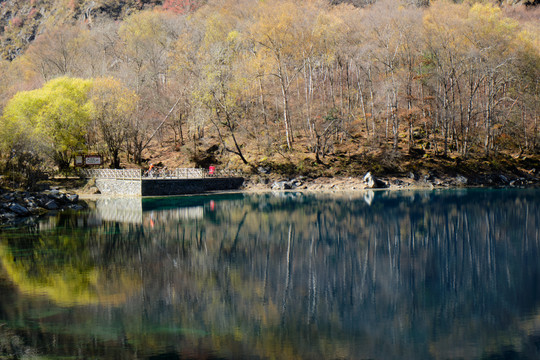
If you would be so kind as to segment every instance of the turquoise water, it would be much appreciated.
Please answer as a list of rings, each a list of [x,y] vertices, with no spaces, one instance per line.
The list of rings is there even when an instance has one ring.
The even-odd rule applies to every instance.
[[[129,359],[138,358],[184,359],[540,359],[540,190],[466,190],[383,192],[323,195],[293,193],[213,195],[169,198],[100,200],[84,213],[61,213],[23,227],[4,229],[0,234],[0,357],[10,354],[47,358]]]

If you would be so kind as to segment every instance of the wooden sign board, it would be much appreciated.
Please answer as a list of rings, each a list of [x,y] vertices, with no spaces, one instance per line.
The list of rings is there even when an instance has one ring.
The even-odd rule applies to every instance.
[[[84,159],[82,155],[78,155],[76,156],[75,157],[75,166],[83,166],[84,164]]]
[[[85,156],[85,165],[94,166],[101,165],[102,163],[102,157],[99,155],[89,155]]]

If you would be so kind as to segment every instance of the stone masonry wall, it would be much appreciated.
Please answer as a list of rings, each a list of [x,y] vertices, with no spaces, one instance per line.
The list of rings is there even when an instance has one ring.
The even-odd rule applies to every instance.
[[[127,180],[104,178],[97,178],[96,181],[96,185],[102,194],[109,195],[122,195],[141,196],[141,180]]]
[[[238,177],[230,178],[215,178],[193,179],[162,179],[142,180],[142,187],[141,192],[142,196],[156,196],[173,195],[194,194],[211,191],[232,190],[239,189],[242,185],[245,179]]]
[[[186,179],[154,179],[132,180],[110,179],[101,178],[96,179],[96,185],[102,194],[109,195],[156,196],[194,194],[212,191],[233,190],[238,189],[242,186],[244,179],[240,177],[235,177],[219,178]]]

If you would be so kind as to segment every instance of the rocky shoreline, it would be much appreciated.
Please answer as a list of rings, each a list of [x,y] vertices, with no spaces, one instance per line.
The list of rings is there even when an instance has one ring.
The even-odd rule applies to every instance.
[[[362,177],[341,177],[327,178],[323,177],[311,179],[301,176],[290,179],[274,179],[264,176],[255,176],[245,182],[245,190],[250,191],[279,190],[333,191],[349,191],[369,189],[387,189],[391,190],[410,189],[458,188],[469,187],[502,187],[515,188],[540,186],[540,178],[531,175],[526,177],[511,176],[502,174],[494,174],[469,178],[463,175],[449,176],[438,176],[434,174],[419,176],[410,172],[407,177],[397,177],[391,176],[377,177],[369,172]]]
[[[421,176],[411,173],[407,177],[391,176],[376,177],[369,172],[362,177],[326,177],[310,178],[299,176],[292,178],[282,178],[271,176],[267,174],[252,176],[246,179],[242,191],[250,192],[269,191],[282,191],[286,190],[331,192],[358,191],[373,189],[399,190],[404,189],[464,188],[469,187],[519,188],[532,187],[540,187],[540,177],[532,175],[521,177],[511,175],[495,174],[472,177],[467,177],[462,175],[450,176],[438,176],[434,174],[429,174]],[[87,203],[82,199],[94,199],[103,196],[95,193],[97,189],[84,187],[78,190],[67,191],[56,188],[39,192],[0,190],[0,226],[18,224],[51,212],[70,210],[81,210],[87,208]]]
[[[27,219],[40,216],[52,211],[77,210],[81,210],[85,208],[86,204],[79,200],[79,195],[72,193],[61,191],[57,189],[53,189],[40,192],[18,191],[13,191],[1,190],[0,195],[0,224],[7,225],[18,223]]]

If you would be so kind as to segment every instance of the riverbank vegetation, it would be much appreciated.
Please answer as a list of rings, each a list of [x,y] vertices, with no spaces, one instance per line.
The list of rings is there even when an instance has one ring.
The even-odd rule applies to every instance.
[[[450,174],[484,172],[510,173],[537,177],[539,166],[540,136],[539,125],[540,103],[540,11],[537,6],[504,6],[486,1],[449,2],[445,1],[418,2],[380,1],[368,4],[330,4],[324,1],[299,2],[284,0],[269,3],[243,0],[210,1],[206,4],[169,1],[144,2],[143,10],[108,7],[88,8],[85,1],[73,1],[63,10],[71,16],[49,15],[43,1],[35,1],[29,11],[51,19],[32,40],[5,54],[0,66],[0,105],[3,109],[0,139],[4,172],[21,174],[27,179],[52,169],[68,171],[76,154],[97,153],[104,155],[111,167],[144,167],[150,162],[174,166],[205,166],[213,164],[247,170],[314,176],[359,175],[369,170],[377,174],[437,171]],[[12,20],[2,35],[2,42],[19,27],[22,33],[25,23]]]

